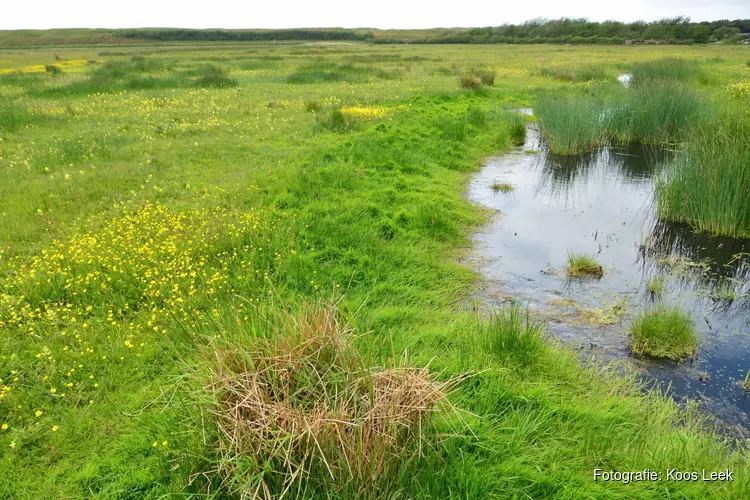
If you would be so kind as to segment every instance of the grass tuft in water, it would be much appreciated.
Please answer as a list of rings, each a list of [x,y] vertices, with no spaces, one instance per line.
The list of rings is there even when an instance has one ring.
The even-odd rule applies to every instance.
[[[513,191],[515,188],[512,184],[501,182],[496,182],[491,185],[491,189],[494,191],[498,192],[503,192],[505,193]]]
[[[636,353],[641,355],[645,354],[657,357],[680,360],[694,355],[697,349],[698,340],[693,323],[689,315],[675,307],[659,305],[643,313],[633,321],[629,333],[631,340],[631,349]]]
[[[603,269],[593,256],[581,254],[568,253],[566,272],[567,278],[595,278],[600,279],[603,275]]]

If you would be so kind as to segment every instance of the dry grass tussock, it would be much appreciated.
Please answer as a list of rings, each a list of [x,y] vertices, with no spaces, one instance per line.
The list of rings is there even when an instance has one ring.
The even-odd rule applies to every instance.
[[[220,466],[229,488],[244,498],[277,498],[309,488],[353,488],[364,494],[377,490],[379,481],[421,454],[430,415],[448,404],[446,397],[454,382],[436,382],[427,368],[400,367],[376,370],[366,364],[353,343],[353,329],[341,319],[333,307],[307,306],[298,316],[285,315],[276,331],[247,347],[214,345],[210,361],[212,368],[208,389],[215,397],[214,413],[218,424],[221,458]]]

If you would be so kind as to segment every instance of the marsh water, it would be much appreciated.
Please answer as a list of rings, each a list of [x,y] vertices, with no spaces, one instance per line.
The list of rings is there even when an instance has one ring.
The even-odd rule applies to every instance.
[[[557,156],[548,152],[534,125],[530,125],[524,147],[488,161],[470,184],[468,195],[472,201],[499,212],[477,236],[475,259],[486,283],[478,298],[491,306],[510,299],[523,302],[547,320],[549,333],[599,359],[623,359],[636,368],[645,378],[660,386],[677,399],[690,398],[729,425],[750,429],[750,395],[741,385],[750,366],[750,241],[696,234],[685,225],[659,220],[654,211],[654,177],[671,152],[658,147],[638,146],[602,149],[576,156]],[[634,315],[658,301],[689,311],[702,341],[696,357],[679,363],[631,355],[628,345],[627,328]],[[569,252],[593,255],[604,268],[603,279],[568,280],[563,272]],[[645,285],[649,280],[662,283],[662,293],[650,293]],[[509,183],[515,188],[509,192],[492,190],[495,183]]]

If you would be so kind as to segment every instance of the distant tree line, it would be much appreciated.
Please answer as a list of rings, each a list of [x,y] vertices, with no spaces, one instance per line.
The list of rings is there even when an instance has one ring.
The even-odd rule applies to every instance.
[[[232,42],[311,41],[368,41],[372,43],[461,44],[522,43],[569,43],[602,44],[645,43],[683,44],[716,42],[737,43],[743,38],[742,34],[750,34],[750,19],[726,20],[694,23],[689,18],[680,16],[652,22],[639,21],[628,23],[614,21],[592,22],[582,18],[535,19],[517,25],[511,24],[478,28],[456,28],[421,30],[383,30],[330,28],[270,29],[193,29],[171,28],[96,29],[8,30],[0,30],[0,47],[10,47],[56,45],[81,45],[139,43],[143,41],[179,42],[222,41]]]
[[[630,23],[624,23],[615,21],[593,22],[583,18],[564,18],[555,20],[535,19],[518,25],[506,24],[500,26],[468,29],[461,32],[453,32],[431,37],[416,37],[390,38],[386,36],[374,38],[374,43],[453,43],[457,44],[476,43],[480,44],[495,43],[570,43],[619,44],[628,42],[635,43],[666,43],[683,44],[716,42],[735,43],[742,39],[742,33],[750,33],[750,19],[713,21],[693,23],[688,17],[679,16],[652,22],[638,21]]]
[[[290,40],[366,40],[373,36],[369,33],[365,33],[352,30],[336,29],[289,29],[267,30],[241,30],[207,29],[152,28],[131,29],[117,30],[119,35],[125,38],[145,40],[172,41],[270,41],[277,40],[281,41]]]

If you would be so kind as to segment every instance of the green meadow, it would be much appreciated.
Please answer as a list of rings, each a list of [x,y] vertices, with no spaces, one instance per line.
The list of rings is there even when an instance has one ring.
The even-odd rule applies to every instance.
[[[745,498],[750,497],[750,459],[745,444],[723,436],[708,417],[659,393],[646,390],[635,376],[614,367],[589,365],[546,334],[543,326],[519,306],[484,315],[471,308],[470,294],[481,284],[477,271],[461,261],[471,247],[471,235],[490,215],[464,199],[467,182],[485,158],[524,144],[525,120],[511,110],[533,106],[550,148],[566,154],[622,142],[666,143],[680,150],[656,186],[659,214],[706,232],[750,236],[747,146],[750,85],[750,52],[746,46],[378,45],[347,43],[226,43],[0,49],[0,498],[68,498]],[[733,482],[595,482],[594,470],[733,470]],[[601,276],[601,266],[579,255],[579,272]],[[621,72],[635,75],[628,91],[616,81]],[[655,321],[641,329],[651,341]]]

